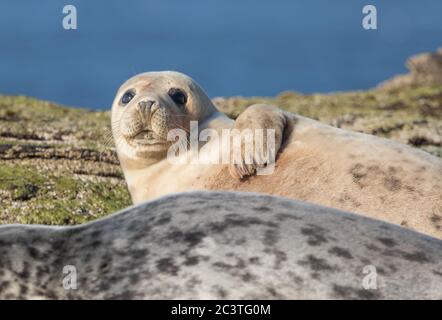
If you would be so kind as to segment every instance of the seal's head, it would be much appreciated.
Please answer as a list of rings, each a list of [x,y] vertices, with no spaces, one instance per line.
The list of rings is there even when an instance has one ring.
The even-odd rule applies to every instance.
[[[125,82],[119,89],[114,100],[112,108],[112,131],[120,160],[124,159],[137,161],[143,159],[149,162],[164,158],[173,141],[168,141],[167,136],[169,131],[173,129],[181,129],[189,133],[189,121],[202,121],[211,115],[216,110],[211,101],[197,83],[187,76],[177,72],[165,71],[163,72],[149,72],[136,75]]]

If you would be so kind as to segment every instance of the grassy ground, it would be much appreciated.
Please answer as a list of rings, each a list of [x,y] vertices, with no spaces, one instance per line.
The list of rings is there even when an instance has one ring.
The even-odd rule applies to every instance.
[[[392,139],[418,147],[440,157],[442,152],[442,86],[424,86],[426,87],[404,88],[395,91],[377,90],[324,94],[303,95],[292,92],[285,92],[274,98],[239,98],[215,99],[216,103],[220,105],[223,111],[233,117],[237,116],[249,105],[253,103],[267,103],[274,104],[294,113],[306,116],[334,126],[350,130],[372,134]]]
[[[70,108],[26,97],[0,96],[0,223],[76,224],[92,220],[132,204],[114,151],[110,128],[110,112],[99,112]],[[289,92],[284,93],[274,98],[244,98],[240,97],[215,99],[215,105],[234,118],[250,104],[261,102],[275,104],[285,109],[338,127],[377,135],[397,140],[425,150],[437,156],[442,157],[442,86],[404,88],[393,91],[377,90],[344,93],[305,95]]]

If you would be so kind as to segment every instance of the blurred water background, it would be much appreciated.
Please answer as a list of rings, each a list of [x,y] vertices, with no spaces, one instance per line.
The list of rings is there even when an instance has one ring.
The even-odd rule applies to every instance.
[[[109,108],[116,90],[123,81],[136,73],[155,70],[177,70],[188,74],[201,83],[210,96],[272,96],[288,89],[304,93],[340,91],[370,88],[393,75],[405,72],[404,61],[412,54],[434,50],[442,44],[442,0],[375,0],[371,1],[351,0],[308,0],[303,1],[287,0],[260,1],[254,0],[133,0],[129,1],[99,0],[48,0],[44,1],[2,0],[0,4],[0,94],[22,94],[73,106],[101,109]],[[378,12],[378,30],[365,31],[362,27],[362,6],[374,3]],[[74,4],[78,11],[78,30],[66,30],[62,29],[63,5]]]

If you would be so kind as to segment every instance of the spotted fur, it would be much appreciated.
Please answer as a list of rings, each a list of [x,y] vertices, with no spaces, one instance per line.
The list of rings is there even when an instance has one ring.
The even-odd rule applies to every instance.
[[[98,221],[74,227],[55,227],[12,225],[0,227],[0,299],[258,299],[442,299],[442,241],[398,226],[325,207],[277,197],[256,194],[195,192],[176,194],[130,208]],[[63,267],[67,265],[76,266],[78,281],[76,290],[63,289]],[[362,270],[369,265],[375,266],[377,273],[377,289],[364,289],[362,285],[365,275]]]

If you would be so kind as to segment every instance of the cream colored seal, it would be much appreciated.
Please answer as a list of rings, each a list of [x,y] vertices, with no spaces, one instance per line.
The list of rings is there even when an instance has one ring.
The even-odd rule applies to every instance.
[[[155,72],[142,74],[129,79],[119,90],[112,106],[112,127],[118,154],[133,201],[137,203],[174,192],[197,190],[230,190],[251,191],[283,196],[347,210],[394,223],[442,238],[442,160],[422,151],[388,140],[369,135],[338,129],[301,116],[290,114],[272,106],[256,105],[250,107],[234,121],[218,111],[204,92],[191,78],[177,72]],[[177,145],[167,139],[167,132],[174,129],[182,129],[189,133],[190,121],[198,121],[199,132],[207,128],[219,131],[230,128],[244,129],[251,128],[276,129],[275,150],[279,150],[275,171],[268,175],[253,175],[259,164],[242,164],[172,163],[167,156],[168,150]],[[199,144],[199,157],[212,158],[214,141]],[[233,179],[232,175],[239,178],[249,176],[245,179]],[[196,151],[189,147],[188,154]]]

